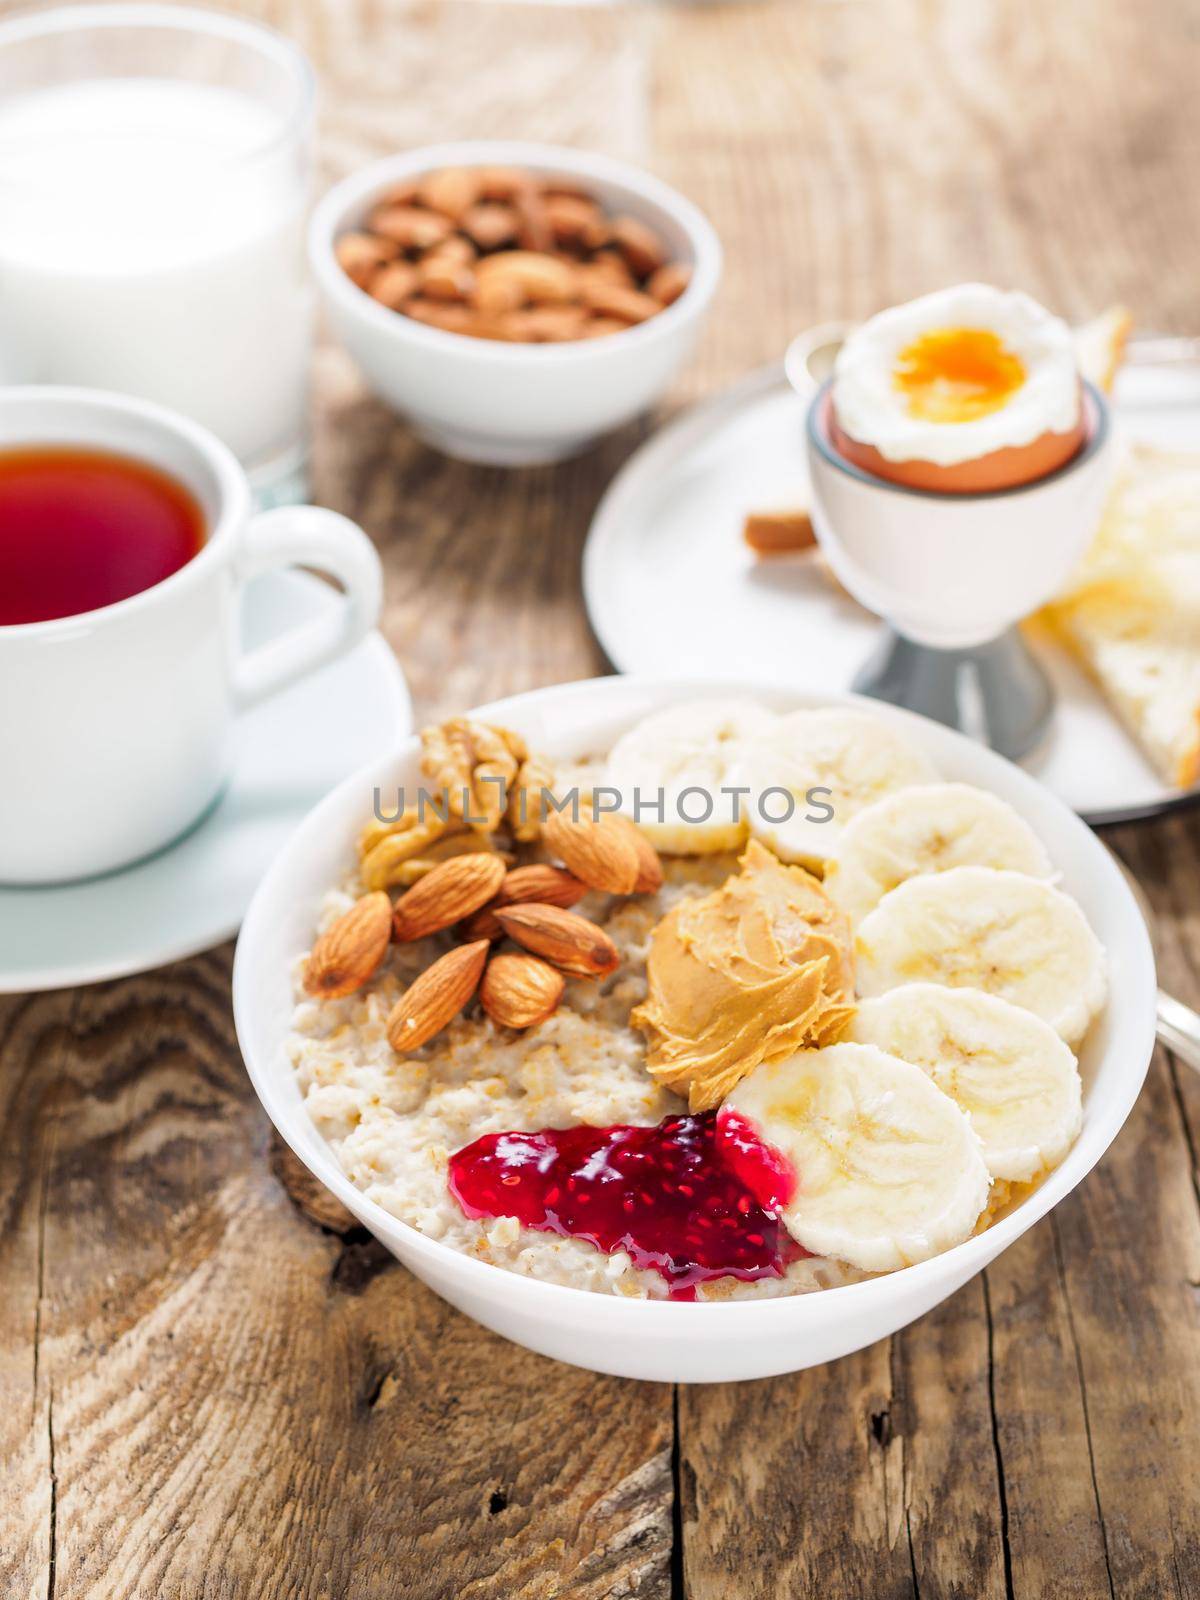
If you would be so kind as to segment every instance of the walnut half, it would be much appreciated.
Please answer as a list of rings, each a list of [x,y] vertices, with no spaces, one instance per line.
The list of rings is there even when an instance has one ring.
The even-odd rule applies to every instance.
[[[443,794],[451,817],[487,835],[505,825],[516,841],[529,843],[539,838],[542,816],[542,790],[550,788],[554,773],[545,758],[529,752],[524,739],[514,731],[466,718],[455,718],[422,730],[422,771],[435,791],[434,798],[440,805]]]
[[[422,771],[432,785],[439,804],[444,793],[450,815],[483,833],[495,832],[504,817],[521,765],[529,755],[523,740],[513,732],[467,718],[454,718],[422,730]]]

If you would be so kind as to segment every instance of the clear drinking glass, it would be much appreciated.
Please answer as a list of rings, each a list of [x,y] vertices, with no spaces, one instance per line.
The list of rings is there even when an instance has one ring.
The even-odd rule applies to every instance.
[[[273,503],[302,493],[312,308],[302,239],[310,180],[314,95],[313,74],[302,52],[266,28],[216,13],[149,4],[53,9],[0,24],[0,382],[72,384],[127,392],[171,406],[211,428],[241,459],[261,499]]]

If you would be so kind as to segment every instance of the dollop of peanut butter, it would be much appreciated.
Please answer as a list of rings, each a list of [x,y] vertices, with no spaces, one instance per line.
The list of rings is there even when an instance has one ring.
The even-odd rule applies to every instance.
[[[647,963],[648,995],[630,1019],[647,1037],[647,1068],[653,1077],[688,1099],[692,1112],[715,1108],[738,1082],[761,1063],[834,1042],[853,1015],[853,971],[849,925],[816,879],[800,867],[786,865],[755,841],[739,860],[740,871],[708,895],[682,900],[667,913],[653,931]]]

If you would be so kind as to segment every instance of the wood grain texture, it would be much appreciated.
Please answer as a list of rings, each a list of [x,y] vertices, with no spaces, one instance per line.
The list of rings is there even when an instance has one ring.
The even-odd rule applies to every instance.
[[[1191,1458],[1200,1428],[1200,1084],[1161,1054],[1130,1122],[1092,1179],[978,1279],[911,1329],[833,1366],[763,1383],[679,1391],[607,1380],[540,1360],[481,1331],[417,1285],[273,1144],[236,1053],[225,949],[144,977],[66,994],[0,1000],[0,1595],[60,1600],[470,1596],[472,1600],[621,1596],[842,1600],[1200,1595],[1200,1491]],[[779,351],[795,329],[971,275],[1022,285],[1074,315],[1124,297],[1144,325],[1193,329],[1200,222],[1194,94],[1200,28],[1187,0],[848,0],[568,9],[446,0],[241,0],[231,8],[281,26],[321,68],[321,181],[401,144],[488,134],[568,140],[644,162],[707,209],[726,242],[727,272],[714,318],[673,402],[705,392]],[[313,385],[315,498],[361,520],[388,568],[386,633],[409,674],[420,718],[604,668],[578,597],[580,551],[597,498],[648,424],[637,424],[562,467],[505,473],[444,462],[368,395],[348,360],[324,345]],[[1163,935],[1164,980],[1185,999],[1200,1000],[1200,822],[1182,819],[1113,835],[1153,897]]]
[[[359,1229],[332,1233],[300,1215],[271,1169],[269,1135],[240,1065],[228,1006],[228,950],[136,980],[3,1006],[3,1282],[5,1485],[0,1594],[102,1597],[189,1595],[544,1596],[569,1579],[572,1594],[666,1593],[670,1551],[670,1393],[605,1379],[541,1360],[486,1334],[417,1284]]]

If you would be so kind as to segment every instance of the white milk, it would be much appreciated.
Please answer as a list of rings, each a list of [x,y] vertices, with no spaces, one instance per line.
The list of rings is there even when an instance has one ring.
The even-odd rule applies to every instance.
[[[295,448],[302,435],[311,307],[303,259],[304,163],[277,116],[257,100],[231,89],[184,80],[115,78],[86,80],[19,94],[0,103],[0,381],[67,383],[122,390],[174,407],[208,426],[250,466]]]

